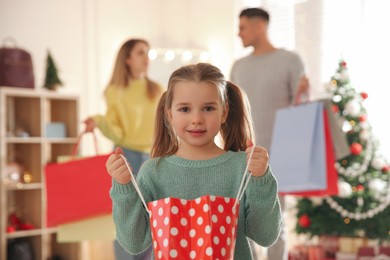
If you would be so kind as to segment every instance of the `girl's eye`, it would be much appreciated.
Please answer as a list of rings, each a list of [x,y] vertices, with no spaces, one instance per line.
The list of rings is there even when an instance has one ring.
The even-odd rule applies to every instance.
[[[204,108],[204,111],[213,111],[216,109],[212,106],[208,106]]]
[[[178,111],[183,112],[189,112],[189,108],[187,107],[182,107],[178,109]]]

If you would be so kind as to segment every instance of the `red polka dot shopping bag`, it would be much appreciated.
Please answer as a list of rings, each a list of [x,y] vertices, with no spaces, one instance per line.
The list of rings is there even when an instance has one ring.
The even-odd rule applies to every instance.
[[[178,198],[166,198],[146,203],[131,171],[128,167],[132,177],[132,182],[149,214],[152,239],[152,243],[155,259],[201,259],[205,260],[224,259],[233,259],[238,221],[239,203],[250,180],[250,175],[247,164],[236,198],[223,197],[210,195],[201,196],[193,200],[186,200]],[[254,149],[253,148],[250,155],[251,159]]]

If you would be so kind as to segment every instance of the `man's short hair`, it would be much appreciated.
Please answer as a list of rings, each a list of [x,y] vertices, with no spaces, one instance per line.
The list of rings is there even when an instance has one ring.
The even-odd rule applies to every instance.
[[[239,16],[241,19],[241,17],[254,18],[260,18],[266,21],[267,22],[269,22],[270,18],[269,13],[263,9],[259,8],[249,8],[242,10]]]

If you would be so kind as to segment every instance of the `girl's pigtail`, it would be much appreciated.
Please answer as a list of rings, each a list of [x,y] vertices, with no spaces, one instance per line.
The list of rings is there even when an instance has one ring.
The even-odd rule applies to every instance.
[[[152,147],[151,152],[151,158],[159,157],[173,154],[177,151],[178,147],[178,143],[171,126],[170,125],[167,118],[165,105],[167,96],[167,92],[164,92],[159,101],[157,108],[155,121],[155,125],[154,138]]]
[[[247,98],[245,93],[237,86],[231,82],[226,81],[226,87],[228,110],[228,114],[227,118],[225,122],[221,127],[221,135],[224,141],[224,150],[241,151],[247,149],[247,141],[250,140],[254,143],[253,127],[252,120],[250,112],[250,106]]]

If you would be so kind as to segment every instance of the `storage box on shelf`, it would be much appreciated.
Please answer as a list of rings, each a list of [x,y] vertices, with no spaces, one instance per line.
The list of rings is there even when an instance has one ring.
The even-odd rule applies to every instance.
[[[36,260],[46,260],[55,255],[61,256],[65,259],[80,259],[79,244],[60,244],[56,242],[56,229],[46,227],[46,206],[44,172],[44,166],[49,162],[55,161],[58,156],[70,154],[76,142],[79,129],[79,99],[78,95],[67,93],[61,93],[44,90],[36,90],[6,87],[0,87],[0,150],[1,154],[0,165],[0,259],[6,259],[10,249],[7,245],[19,241],[27,242]],[[62,129],[57,136],[57,131],[48,133],[53,125]]]

